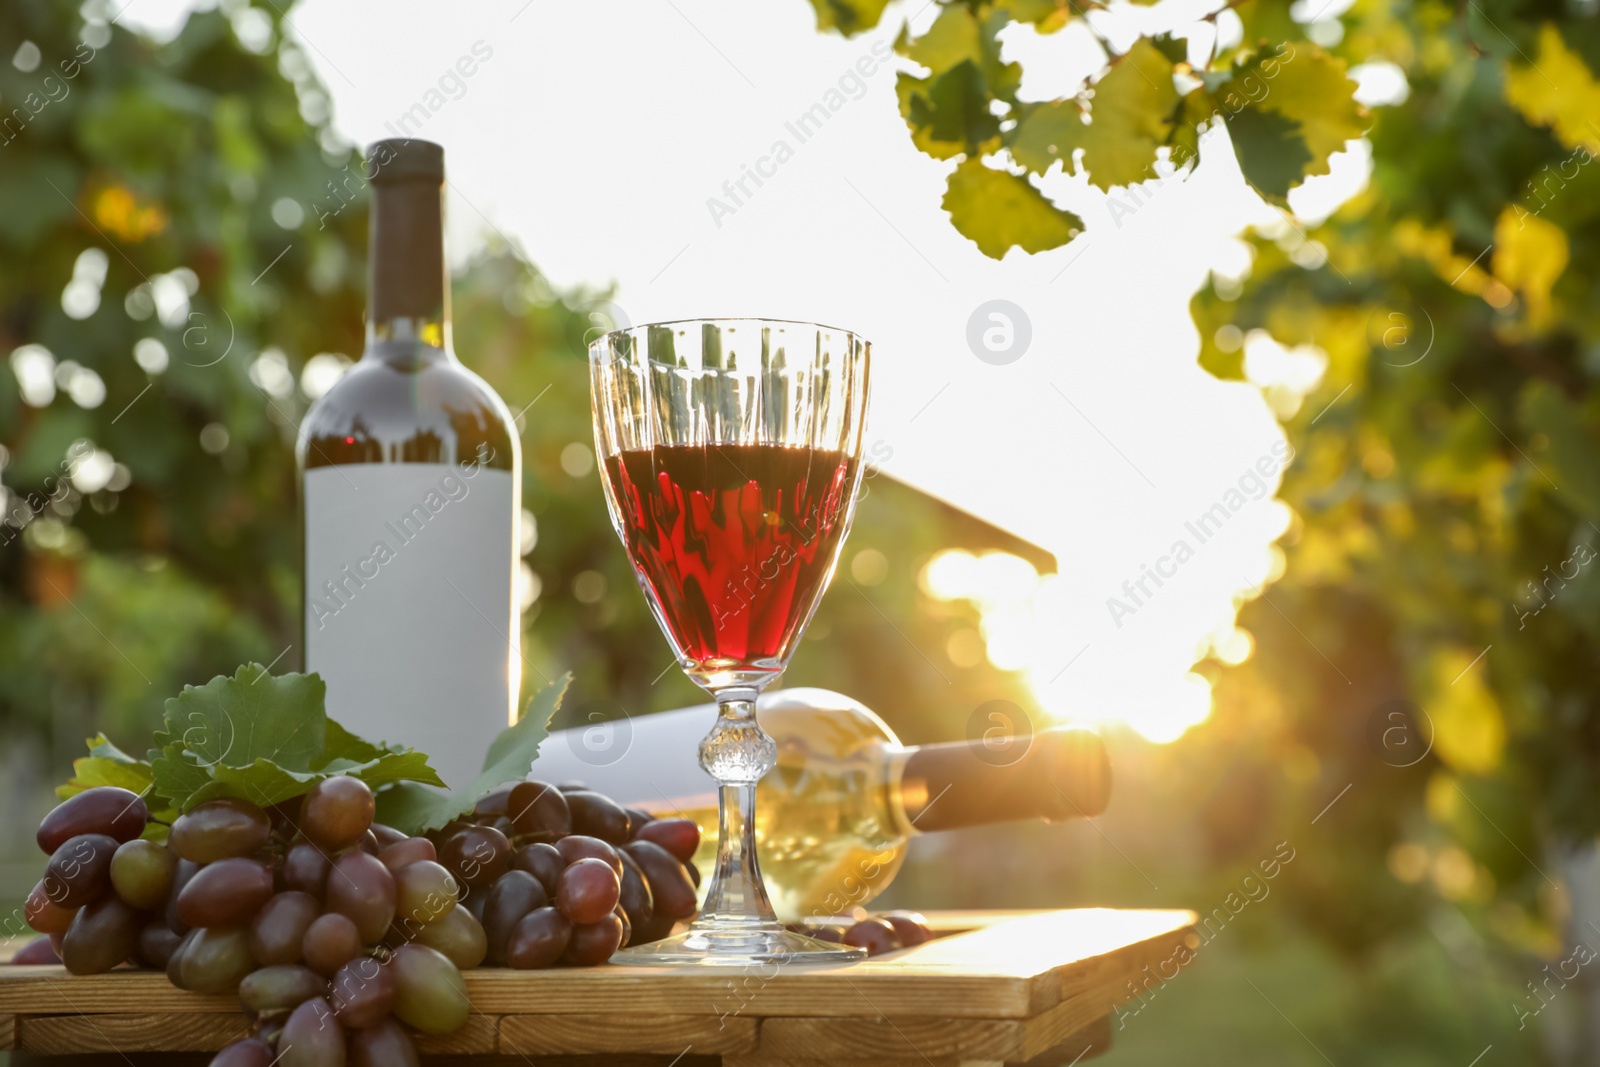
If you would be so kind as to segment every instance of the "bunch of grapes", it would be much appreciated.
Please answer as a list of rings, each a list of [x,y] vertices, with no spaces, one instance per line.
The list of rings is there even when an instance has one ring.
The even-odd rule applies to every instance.
[[[301,797],[267,809],[237,797],[206,801],[174,820],[163,843],[145,836],[150,814],[138,795],[113,787],[92,788],[60,804],[40,825],[37,842],[49,858],[45,875],[27,898],[25,920],[45,937],[20,952],[14,963],[62,962],[75,975],[105,972],[126,962],[164,971],[175,986],[203,993],[237,992],[251,1021],[250,1036],[219,1052],[213,1067],[372,1067],[417,1064],[412,1033],[447,1034],[464,1026],[471,1008],[460,972],[486,964],[523,969],[604,963],[621,947],[659,939],[696,911],[698,829],[690,819],[657,819],[574,784],[559,788],[531,780],[484,795],[471,814],[426,837],[413,837],[374,821],[375,797],[363,781],[341,775],[320,781]]]

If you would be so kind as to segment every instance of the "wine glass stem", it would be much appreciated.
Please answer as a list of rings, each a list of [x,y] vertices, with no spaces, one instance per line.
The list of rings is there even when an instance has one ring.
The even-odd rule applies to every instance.
[[[755,830],[756,783],[775,765],[776,745],[755,719],[755,688],[738,687],[716,692],[719,715],[716,723],[699,748],[700,766],[719,783],[719,839],[717,864],[698,926],[724,929],[777,926],[776,917],[762,880],[757,857]]]

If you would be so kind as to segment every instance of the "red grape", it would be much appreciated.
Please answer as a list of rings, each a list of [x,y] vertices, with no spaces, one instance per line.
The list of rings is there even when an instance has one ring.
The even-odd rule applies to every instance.
[[[394,996],[395,984],[393,973],[371,956],[360,956],[342,965],[332,978],[331,1001],[342,1024],[351,1029],[363,1029],[378,1024],[388,1017]]]
[[[328,877],[326,892],[326,910],[345,915],[355,923],[365,944],[375,944],[382,940],[395,914],[396,889],[393,875],[374,857],[362,851],[350,851],[342,854],[336,859]]]
[[[844,932],[842,940],[844,944],[867,949],[868,955],[876,955],[901,948],[902,944],[892,925],[884,919],[869,917],[858,921]]]
[[[429,860],[420,860],[400,868],[393,876],[396,889],[395,906],[396,914],[410,922],[426,924],[438,921],[456,907],[459,890],[456,880],[442,865]]]
[[[406,865],[420,861],[437,861],[435,846],[425,837],[405,838],[404,840],[383,846],[378,854],[379,860],[394,873]]]
[[[30,941],[16,952],[9,963],[16,966],[31,965],[48,965],[59,964],[61,961],[52,944],[49,936],[41,936]]]
[[[198,863],[208,863],[227,858],[252,855],[265,844],[270,834],[271,824],[265,812],[256,805],[238,798],[223,798],[202,803],[176,820],[168,836],[168,847],[180,857]]]
[[[602,794],[584,790],[565,792],[565,799],[571,813],[573,832],[593,836],[614,844],[622,844],[628,840],[630,821],[626,811],[614,801]]]
[[[180,920],[189,927],[220,927],[245,925],[273,895],[273,877],[269,868],[253,859],[229,858],[205,865],[186,885],[177,896],[177,909]]]
[[[571,923],[553,907],[540,907],[529,913],[513,928],[505,946],[505,962],[514,969],[532,969],[549,967],[559,960],[566,949],[572,930]]]
[[[540,882],[532,875],[522,870],[512,870],[501,876],[488,891],[482,924],[488,942],[487,961],[492,965],[499,965],[505,962],[506,947],[512,930],[528,913],[547,904],[547,896]]]
[[[291,1013],[278,1038],[280,1067],[343,1067],[345,1060],[344,1031],[325,999],[317,998],[304,1002]]]
[[[287,850],[281,872],[284,888],[306,893],[319,900],[323,898],[331,862],[320,848],[308,841],[302,841],[294,844]]]
[[[699,847],[701,838],[699,827],[693,820],[682,818],[670,818],[652,821],[637,832],[635,839],[652,842],[660,846],[680,861],[686,863],[691,861]]]
[[[618,949],[622,942],[624,928],[622,920],[612,912],[595,923],[574,926],[565,951],[562,957],[563,962],[583,966],[591,966],[606,962]]]
[[[572,819],[567,800],[559,790],[543,782],[529,780],[517,784],[510,792],[504,814],[511,818],[519,834],[546,834],[557,836],[571,833]]]
[[[696,910],[697,902],[695,888],[683,864],[660,846],[651,841],[636,841],[623,846],[623,850],[638,864],[651,889],[655,916],[674,920],[690,918]]]
[[[24,918],[28,926],[42,934],[60,934],[66,932],[78,909],[61,906],[52,900],[42,879],[29,893],[24,906]]]
[[[303,958],[303,945],[306,933],[320,912],[320,903],[308,893],[290,891],[276,895],[261,908],[250,924],[250,942],[253,955],[263,965],[286,965],[299,963]]]
[[[48,813],[38,828],[36,839],[41,851],[51,856],[70,838],[86,834],[103,834],[119,843],[137,838],[144,830],[148,820],[147,806],[139,796],[125,789],[103,786],[86,790],[64,801]]]
[[[320,780],[305,795],[301,805],[299,828],[306,838],[329,851],[339,850],[355,844],[367,833],[373,822],[375,802],[371,789],[359,779],[344,774]]]
[[[359,931],[353,921],[341,914],[329,913],[316,918],[307,928],[302,943],[302,957],[308,966],[320,974],[330,977],[342,966],[362,952],[362,940]]]
[[[101,834],[82,834],[67,840],[51,855],[42,884],[49,899],[62,907],[77,907],[101,897],[110,887],[109,872],[112,858],[119,844],[113,837]]]
[[[454,833],[446,840],[440,855],[442,864],[469,886],[484,886],[492,883],[509,868],[512,849],[508,838],[498,830],[483,826],[468,826]]]
[[[252,1037],[236,1041],[223,1048],[210,1062],[209,1067],[272,1067],[274,1060],[274,1054],[271,1046],[264,1041]]]
[[[620,892],[620,880],[615,870],[602,860],[585,857],[568,866],[562,873],[557,885],[556,908],[574,924],[598,923],[612,912],[619,902]]]
[[[556,842],[555,846],[564,864],[569,865],[585,858],[600,859],[612,867],[621,876],[622,866],[618,852],[608,843],[597,838],[585,835],[575,834],[563,838]]]
[[[566,863],[558,849],[553,845],[546,843],[536,843],[517,849],[512,860],[512,867],[529,873],[538,879],[548,895],[553,895],[558,878]]]
[[[412,1041],[400,1025],[392,1020],[387,1020],[369,1029],[359,1031],[349,1037],[349,1067],[419,1067],[419,1060]]]

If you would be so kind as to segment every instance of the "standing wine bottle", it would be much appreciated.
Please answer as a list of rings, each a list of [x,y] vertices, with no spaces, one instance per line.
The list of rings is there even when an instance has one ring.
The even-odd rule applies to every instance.
[[[1101,814],[1109,801],[1112,774],[1100,736],[1084,728],[1055,727],[1036,734],[922,746],[902,746],[880,717],[849,697],[822,689],[796,688],[765,693],[757,701],[758,720],[776,744],[776,766],[758,784],[756,831],[759,864],[778,917],[789,920],[837,914],[871,899],[886,887],[903,864],[907,839],[914,834],[1025,819],[1056,821]],[[701,848],[694,860],[703,872],[715,864],[718,810],[715,784],[687,755],[716,712],[708,705],[554,731],[542,744],[532,775],[554,785],[576,780],[623,803],[662,817],[678,815],[694,819],[701,829]]]
[[[449,786],[461,789],[475,778],[490,741],[513,720],[520,686],[520,630],[514,593],[520,508],[520,449],[508,409],[491,387],[461,364],[452,349],[448,281],[443,252],[443,148],[413,139],[379,141],[370,147],[366,166],[371,191],[369,304],[364,355],[307,413],[300,428],[297,456],[302,474],[305,532],[305,664],[326,680],[328,714],[360,735],[405,743],[426,752]]]

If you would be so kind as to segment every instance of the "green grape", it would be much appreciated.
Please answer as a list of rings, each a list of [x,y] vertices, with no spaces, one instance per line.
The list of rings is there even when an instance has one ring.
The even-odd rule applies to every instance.
[[[202,803],[175,821],[168,836],[168,847],[181,858],[202,864],[232,857],[248,856],[259,850],[268,840],[271,824],[265,812],[256,805],[238,798],[223,798]]]
[[[349,1029],[362,1029],[375,1025],[388,1017],[394,996],[395,980],[390,970],[371,956],[360,956],[344,964],[332,978],[330,1000],[342,1024]]]
[[[488,941],[488,963],[496,966],[504,964],[506,947],[512,930],[529,912],[546,904],[548,900],[542,885],[533,875],[521,870],[512,870],[503,875],[490,887],[484,908],[483,929]]]
[[[369,1029],[358,1031],[349,1038],[349,1067],[419,1067],[419,1060],[412,1041],[399,1024],[391,1020],[386,1020]]]
[[[114,895],[108,895],[80,909],[63,937],[60,952],[63,963],[71,973],[80,975],[102,973],[127,960],[137,949],[144,918],[134,909]]]
[[[426,925],[440,920],[456,907],[459,888],[455,878],[439,863],[427,860],[420,860],[401,867],[393,876],[396,891],[395,910],[398,917],[411,923]]]
[[[337,857],[329,874],[326,890],[326,910],[345,915],[355,923],[364,944],[376,944],[383,939],[395,914],[396,888],[394,878],[378,859],[362,851],[349,851]]]
[[[251,951],[259,963],[269,966],[300,963],[303,957],[302,947],[307,930],[319,915],[320,905],[316,898],[304,892],[291,891],[277,894],[262,907],[250,924]]]
[[[368,832],[373,822],[375,800],[370,788],[358,778],[341,775],[319,781],[304,795],[300,810],[299,828],[306,838],[329,851],[340,850],[356,843]]]
[[[70,838],[85,834],[103,834],[120,843],[139,837],[148,822],[148,807],[139,796],[125,789],[106,786],[88,789],[66,800],[48,813],[38,828],[36,839],[42,852],[50,856]]]
[[[177,909],[180,920],[191,927],[230,927],[248,924],[258,910],[273,896],[273,876],[268,866],[254,860],[235,857],[207,864],[186,884],[177,897]]]
[[[470,1004],[460,971],[447,957],[428,946],[412,943],[397,948],[388,965],[394,971],[395,987],[392,1012],[400,1021],[422,1032],[433,1034],[451,1033],[465,1025],[470,1011]]]
[[[120,843],[110,836],[101,834],[81,834],[64,841],[50,857],[43,882],[46,894],[53,903],[66,908],[78,907],[103,896],[110,887],[109,871],[112,858]]]
[[[256,963],[250,951],[248,931],[241,927],[228,928],[196,928],[180,949],[179,975],[181,988],[203,993],[220,993],[234,991],[248,974],[256,968]]]
[[[124,842],[114,852],[110,867],[110,877],[113,889],[125,902],[140,910],[153,911],[162,908],[167,901],[178,859],[174,853],[159,843],[142,839],[137,839]]]
[[[296,965],[263,967],[250,973],[239,984],[240,1001],[246,1010],[257,1014],[291,1010],[308,1000],[327,995],[328,983],[323,977],[305,967]]]
[[[485,929],[467,908],[458,906],[445,915],[440,921],[420,926],[409,939],[434,949],[444,955],[461,970],[473,969],[484,962],[489,946]]]
[[[319,998],[305,1001],[291,1013],[279,1036],[278,1042],[280,1067],[343,1067],[346,1061],[343,1029],[334,1015],[328,1001]]]

